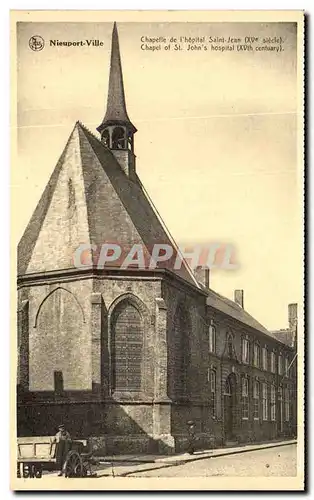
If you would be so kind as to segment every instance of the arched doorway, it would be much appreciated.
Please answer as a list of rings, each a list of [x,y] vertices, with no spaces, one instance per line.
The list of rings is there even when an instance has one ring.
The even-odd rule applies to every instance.
[[[226,379],[224,386],[223,394],[224,402],[224,428],[225,440],[231,440],[233,437],[233,432],[235,424],[235,416],[236,394],[236,380],[235,375],[231,372]]]

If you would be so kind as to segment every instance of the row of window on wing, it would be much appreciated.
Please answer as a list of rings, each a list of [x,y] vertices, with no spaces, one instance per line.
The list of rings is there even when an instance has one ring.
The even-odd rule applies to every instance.
[[[285,421],[289,421],[290,417],[290,396],[288,386],[284,390],[284,416],[282,415],[283,411],[282,404],[283,406],[283,390],[282,386],[278,386],[278,402],[279,406],[277,409],[276,396],[276,386],[273,384],[270,385],[265,382],[254,380],[253,383],[253,420],[259,420],[261,416],[259,411],[262,409],[262,419],[266,422],[269,418],[269,401],[270,403],[270,420],[275,421],[277,416],[280,420],[284,418]],[[243,377],[242,380],[241,403],[242,407],[242,420],[249,420],[249,377]],[[261,407],[260,402],[262,402],[262,408]]]
[[[105,129],[102,135],[102,141],[107,148],[117,150],[121,149],[124,150],[130,149],[129,150],[133,151],[133,134],[122,127],[118,126],[119,127],[109,128]]]
[[[253,347],[253,355],[252,364],[256,367],[268,371],[269,367],[272,373],[276,373],[276,355],[274,351],[269,353],[266,347],[261,347],[255,343]],[[242,362],[246,364],[250,364],[250,343],[248,338],[242,338],[241,353]],[[282,375],[283,373],[288,374],[290,366],[288,357],[283,358],[282,354],[278,354],[278,374]],[[210,352],[216,353],[216,328],[212,322],[209,327],[209,348]],[[227,353],[228,357],[233,358],[235,354],[232,335],[229,334],[227,338]],[[268,360],[270,354],[270,367]]]
[[[276,417],[289,422],[290,416],[290,399],[289,388],[284,388],[284,404],[283,401],[283,390],[282,386],[278,386],[278,408],[276,398],[276,386],[273,384],[269,384],[252,379],[253,389],[252,395],[254,400],[249,400],[249,377],[243,376],[241,382],[241,396],[242,420],[250,420],[250,401],[253,406],[252,408],[253,412],[252,416],[254,420],[260,420],[261,417],[263,421],[269,420],[269,415],[271,421],[275,421]],[[217,387],[216,384],[217,373],[215,368],[208,369],[208,381],[210,385],[211,415],[216,418]],[[223,395],[225,396],[232,397],[231,380],[229,376],[225,381]],[[270,404],[270,416],[269,413],[269,402]],[[284,417],[283,414],[283,403],[284,405]]]

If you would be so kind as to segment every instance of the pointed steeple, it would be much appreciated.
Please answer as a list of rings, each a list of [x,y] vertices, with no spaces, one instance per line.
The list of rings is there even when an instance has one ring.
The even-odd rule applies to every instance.
[[[96,128],[102,136],[104,130],[109,126],[116,125],[121,125],[127,127],[129,134],[135,134],[136,129],[129,119],[126,108],[125,96],[122,70],[117,27],[116,23],[114,23],[112,34],[111,57],[109,80],[107,104],[107,108],[105,116],[101,124]]]

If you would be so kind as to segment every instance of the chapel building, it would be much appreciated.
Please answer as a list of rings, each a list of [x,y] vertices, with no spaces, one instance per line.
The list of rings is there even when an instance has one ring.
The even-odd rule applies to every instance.
[[[177,271],[172,266],[178,250],[136,173],[135,138],[137,130],[127,114],[117,28],[113,26],[107,109],[96,136],[81,123],[76,123],[57,164],[18,246],[18,329],[17,426],[19,436],[42,436],[55,434],[58,424],[64,423],[73,438],[88,439],[96,454],[127,453],[173,453],[187,449],[188,421],[194,420],[199,449],[233,443],[258,442],[296,436],[296,393],[297,363],[296,358],[297,304],[289,305],[289,329],[273,332],[266,329],[245,310],[243,290],[237,290],[233,302],[210,289],[209,270],[202,269],[191,270],[184,261]],[[119,262],[107,262],[100,269],[89,247],[100,248],[105,242],[118,243],[125,253],[136,244],[143,248],[144,258],[150,260],[155,242],[173,247],[173,259],[158,263],[156,269],[122,268]],[[84,265],[78,268],[73,257],[81,244],[86,245]]]

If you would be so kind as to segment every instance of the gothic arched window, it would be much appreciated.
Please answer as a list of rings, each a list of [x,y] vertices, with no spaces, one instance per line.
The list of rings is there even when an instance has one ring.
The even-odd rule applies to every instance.
[[[126,149],[126,143],[125,134],[125,130],[121,127],[115,127],[112,134],[112,149]]]
[[[112,384],[112,389],[118,391],[137,391],[141,390],[142,380],[142,362],[143,340],[143,321],[140,313],[136,307],[131,303],[127,301],[123,301],[115,308],[112,318],[112,373],[113,377]]]
[[[186,395],[188,391],[188,369],[190,362],[189,323],[187,313],[184,309],[184,307],[178,307],[174,319],[174,335],[175,347],[174,366],[176,391],[178,395]]]
[[[211,408],[211,412],[213,417],[217,416],[216,415],[216,371],[215,369],[211,369],[210,372],[210,392]]]
[[[227,378],[224,385],[224,395],[231,396],[232,392],[231,391],[231,386],[230,379],[228,376]]]

